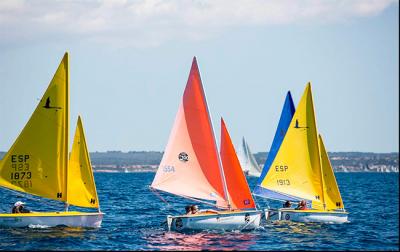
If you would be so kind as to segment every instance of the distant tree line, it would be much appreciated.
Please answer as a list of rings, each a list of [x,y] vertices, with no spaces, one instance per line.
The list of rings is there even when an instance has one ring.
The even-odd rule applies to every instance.
[[[90,156],[92,164],[97,165],[115,165],[119,166],[126,165],[156,165],[160,163],[163,153],[164,152],[152,151],[131,151],[127,152],[117,151],[109,151],[105,152],[91,152]],[[329,152],[328,154],[333,166],[345,165],[346,166],[355,166],[360,165],[364,166],[377,165],[399,166],[399,153],[383,153],[361,152]],[[268,152],[259,152],[254,154],[255,157],[258,164],[263,165],[267,157]],[[0,152],[0,159],[4,157],[5,152]]]

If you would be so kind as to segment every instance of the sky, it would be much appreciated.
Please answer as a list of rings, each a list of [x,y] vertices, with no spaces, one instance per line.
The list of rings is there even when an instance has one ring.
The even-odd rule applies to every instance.
[[[234,144],[239,145],[243,135],[253,152],[269,151],[286,94],[290,89],[296,107],[307,83],[311,81],[318,131],[323,137],[327,151],[398,152],[399,140],[399,2],[389,0],[299,0],[295,1],[283,0],[132,0],[61,1],[47,0],[0,0],[0,151],[8,151],[29,119],[48,85],[65,51],[70,53],[71,128],[70,137],[71,143],[78,115],[82,115],[89,151],[164,151],[187,80],[193,56],[197,58],[217,141],[220,134],[220,116],[224,118]]]

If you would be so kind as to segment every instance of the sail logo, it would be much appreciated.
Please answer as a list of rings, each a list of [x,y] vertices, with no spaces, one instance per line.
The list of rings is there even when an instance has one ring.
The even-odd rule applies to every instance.
[[[189,158],[187,153],[183,152],[181,152],[178,156],[178,158],[180,161],[185,162],[189,161]]]
[[[43,108],[48,109],[61,109],[61,107],[54,106],[50,106],[51,101],[49,96],[46,100],[46,102],[44,106],[43,107]]]
[[[299,123],[297,119],[296,119],[294,128],[299,129],[306,129],[310,127],[306,126],[302,126],[304,127],[300,126],[299,127]]]
[[[250,204],[250,200],[248,199],[246,199],[243,201],[244,205],[249,205]]]

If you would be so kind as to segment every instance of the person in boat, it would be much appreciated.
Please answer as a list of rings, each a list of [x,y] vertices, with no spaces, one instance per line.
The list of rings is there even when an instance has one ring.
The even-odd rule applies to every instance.
[[[192,205],[191,208],[191,214],[195,214],[199,213],[199,209],[197,205]]]
[[[192,205],[187,205],[189,206],[185,206],[185,215],[189,215],[192,214]]]
[[[290,201],[288,200],[283,204],[283,208],[291,208],[292,205]]]
[[[218,211],[210,209],[199,210],[199,209],[197,205],[192,205],[191,208],[191,213],[189,214],[195,215],[193,214],[208,213],[218,213]]]
[[[303,200],[301,201],[300,201],[298,205],[295,209],[298,210],[306,210],[307,209],[306,202],[307,201]]]
[[[24,207],[25,203],[20,201],[17,201],[14,205],[12,209],[12,213],[29,213],[32,212],[28,209]]]

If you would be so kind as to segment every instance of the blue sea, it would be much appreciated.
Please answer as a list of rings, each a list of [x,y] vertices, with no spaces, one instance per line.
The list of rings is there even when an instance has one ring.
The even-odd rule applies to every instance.
[[[349,223],[343,224],[285,223],[263,223],[259,229],[248,232],[221,232],[209,231],[185,233],[167,232],[162,225],[166,215],[184,211],[184,206],[190,202],[177,197],[163,194],[167,204],[150,191],[148,187],[154,177],[154,173],[94,173],[102,211],[105,213],[101,229],[92,229],[70,228],[65,227],[49,228],[40,227],[32,228],[0,228],[0,250],[7,250],[399,250],[399,175],[395,173],[337,173],[336,176],[346,209],[349,213]],[[9,211],[16,200],[23,200],[31,210],[63,210],[62,204],[50,205],[51,201],[26,198],[4,189],[0,189],[0,212]],[[258,206],[266,206],[266,202],[256,197]],[[257,178],[248,178],[250,187],[254,186]]]

